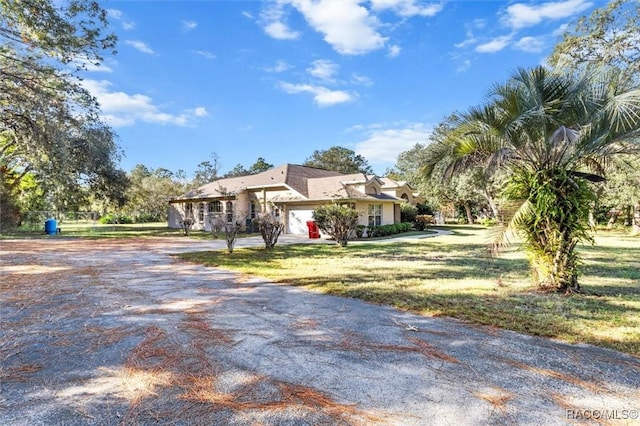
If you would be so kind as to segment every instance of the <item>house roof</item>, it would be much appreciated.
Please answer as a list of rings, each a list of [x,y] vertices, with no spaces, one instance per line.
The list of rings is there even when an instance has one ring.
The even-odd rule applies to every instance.
[[[406,181],[397,181],[393,179],[386,177],[382,177],[384,178],[379,178],[383,185],[382,184],[383,189],[392,189],[399,188],[405,186],[411,189],[413,189],[413,187]]]
[[[253,175],[222,179],[201,186],[171,201],[177,201],[193,199],[209,199],[235,195],[246,190],[268,188],[293,189],[293,195],[278,195],[270,200],[274,202],[293,202],[344,199],[359,200],[398,201],[398,198],[385,194],[366,194],[356,189],[355,185],[365,185],[375,181],[383,188],[385,184],[385,180],[374,175],[359,173],[345,175],[338,172],[311,167],[289,164],[284,165]]]
[[[182,196],[176,198],[176,200],[203,198],[211,198],[222,197],[226,195],[234,195],[249,188],[257,188],[279,186],[288,187],[294,190],[303,196],[308,198],[308,180],[316,178],[339,176],[343,176],[338,172],[303,166],[290,164],[285,164],[254,175],[221,179],[204,185],[190,191]]]
[[[356,174],[344,175],[322,178],[311,179],[308,181],[309,193],[308,198],[315,200],[338,199],[340,198],[365,200],[365,199],[385,201],[397,200],[396,198],[385,194],[366,194],[355,189],[353,185],[360,184],[365,184],[375,180],[379,180],[379,178],[373,175],[366,175],[361,172]]]

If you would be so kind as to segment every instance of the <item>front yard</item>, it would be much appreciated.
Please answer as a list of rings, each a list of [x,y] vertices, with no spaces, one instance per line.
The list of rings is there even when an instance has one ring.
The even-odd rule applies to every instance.
[[[403,242],[375,242],[351,245],[344,249],[322,245],[280,245],[270,252],[260,248],[237,249],[230,257],[223,251],[198,252],[178,255],[181,259],[267,278],[276,282],[306,287],[315,291],[360,299],[434,316],[448,316],[486,326],[503,328],[529,334],[603,346],[640,356],[640,238],[612,232],[597,233],[595,246],[581,246],[580,252],[584,259],[581,283],[584,294],[571,296],[542,292],[529,284],[525,254],[515,249],[492,260],[487,253],[487,244],[491,239],[490,233],[482,227],[451,227],[455,235]]]

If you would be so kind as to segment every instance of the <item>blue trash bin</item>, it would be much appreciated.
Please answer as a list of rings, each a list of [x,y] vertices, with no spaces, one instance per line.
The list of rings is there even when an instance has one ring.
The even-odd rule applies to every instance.
[[[48,235],[55,235],[57,232],[57,221],[54,219],[47,219],[45,222],[45,233]]]

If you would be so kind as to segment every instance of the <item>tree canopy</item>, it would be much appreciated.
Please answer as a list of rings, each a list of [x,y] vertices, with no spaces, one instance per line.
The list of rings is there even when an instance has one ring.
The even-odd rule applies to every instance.
[[[132,216],[136,221],[163,221],[167,219],[167,204],[169,200],[182,194],[186,189],[186,185],[180,182],[179,174],[175,173],[163,168],[151,169],[141,164],[137,164],[128,175],[131,183],[126,193],[127,199],[127,203],[125,207],[125,212]]]
[[[268,170],[274,167],[274,165],[266,162],[266,160],[262,157],[258,157],[255,163],[247,169],[241,164],[237,164],[233,169],[224,175],[225,178],[231,177],[235,177],[251,175],[263,172]]]
[[[550,63],[554,66],[573,70],[589,66],[608,66],[617,69],[624,74],[627,79],[640,80],[640,6],[640,0],[614,0],[601,8],[595,9],[589,17],[582,17],[573,28],[563,34],[563,40],[556,45],[549,59]]]
[[[320,168],[327,170],[331,170],[345,174],[360,173],[373,174],[373,170],[365,158],[351,150],[343,147],[335,146],[325,150],[316,150],[303,164],[304,166]]]
[[[117,166],[120,154],[113,131],[99,119],[99,104],[81,84],[75,73],[87,63],[100,63],[102,51],[114,49],[116,40],[114,35],[106,33],[107,26],[106,13],[96,1],[76,0],[61,3],[50,0],[38,0],[22,1],[0,0],[0,139],[0,167],[3,192],[13,197],[23,178],[29,176],[39,186],[54,208],[61,208],[68,203],[70,194],[77,194],[88,188],[96,195],[121,199],[124,174]]]

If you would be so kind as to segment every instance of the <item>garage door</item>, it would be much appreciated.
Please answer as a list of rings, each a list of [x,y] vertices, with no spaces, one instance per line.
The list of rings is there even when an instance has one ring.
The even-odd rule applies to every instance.
[[[308,234],[308,230],[306,222],[312,220],[312,214],[313,210],[308,208],[304,209],[300,208],[292,209],[290,207],[288,217],[288,228],[287,233],[294,234]]]

